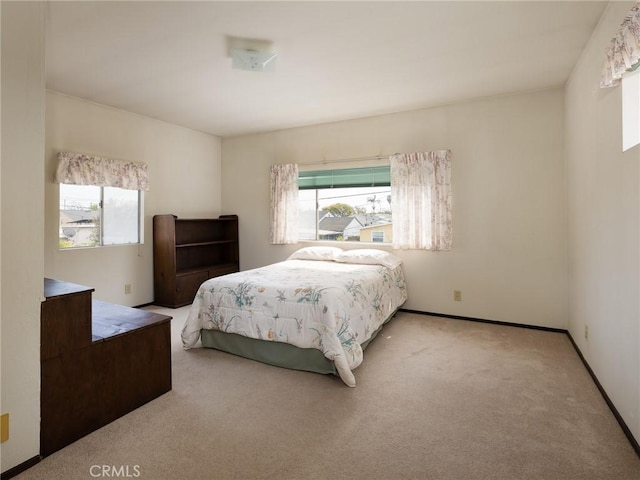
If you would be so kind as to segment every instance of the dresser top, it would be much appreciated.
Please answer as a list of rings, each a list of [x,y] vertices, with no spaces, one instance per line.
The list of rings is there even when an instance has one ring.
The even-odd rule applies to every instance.
[[[64,281],[47,278],[44,278],[44,295],[46,299],[87,292],[93,292],[94,288],[72,283]]]

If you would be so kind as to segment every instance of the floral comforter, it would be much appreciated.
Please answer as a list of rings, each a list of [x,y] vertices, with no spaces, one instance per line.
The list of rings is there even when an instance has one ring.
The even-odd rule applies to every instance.
[[[196,294],[182,332],[183,347],[190,350],[198,342],[201,329],[214,329],[257,339],[287,343],[303,348],[315,348],[323,352],[325,357],[333,361],[342,380],[349,386],[355,386],[355,378],[352,372],[363,360],[362,344],[405,302],[407,296],[402,266],[392,269],[379,265],[366,265],[308,260],[288,260],[264,267],[213,278],[203,283]]]

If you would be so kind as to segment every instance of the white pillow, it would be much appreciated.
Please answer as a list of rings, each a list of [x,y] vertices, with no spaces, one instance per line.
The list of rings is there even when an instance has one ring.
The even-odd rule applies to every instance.
[[[335,257],[335,261],[345,263],[381,265],[393,269],[399,266],[402,262],[402,260],[396,256],[386,251],[374,249],[355,249],[344,251]]]
[[[289,256],[287,260],[292,260],[296,259],[301,260],[314,260],[331,261],[335,260],[336,256],[343,252],[343,250],[337,247],[323,246],[312,246],[308,247],[305,247],[298,250]]]

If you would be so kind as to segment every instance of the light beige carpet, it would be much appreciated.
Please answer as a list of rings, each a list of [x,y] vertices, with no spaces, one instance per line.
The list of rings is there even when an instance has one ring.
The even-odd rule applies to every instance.
[[[43,460],[16,478],[61,480],[105,478],[104,471],[147,480],[206,479],[431,479],[435,480],[546,479],[640,480],[640,462],[567,338],[564,334],[402,313],[397,315],[366,350],[364,363],[355,370],[357,388],[347,388],[339,378],[277,368],[213,350],[182,351],[178,335],[188,309],[149,308],[173,316],[173,390],[159,398]]]

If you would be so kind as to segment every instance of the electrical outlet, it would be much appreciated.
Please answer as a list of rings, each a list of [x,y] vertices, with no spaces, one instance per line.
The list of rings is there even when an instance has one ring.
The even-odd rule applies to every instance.
[[[462,301],[462,292],[459,290],[454,290],[453,293],[453,297],[454,301]]]
[[[124,289],[124,293],[127,294],[131,294],[131,284],[125,284]]]
[[[584,336],[587,341],[589,337],[589,329],[588,325],[585,325],[584,330]]]

